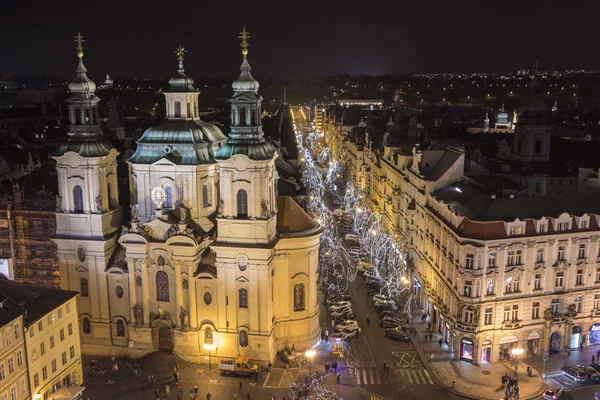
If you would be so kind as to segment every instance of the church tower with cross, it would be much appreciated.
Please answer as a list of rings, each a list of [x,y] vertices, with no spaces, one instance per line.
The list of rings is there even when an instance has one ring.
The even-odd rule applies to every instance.
[[[87,75],[87,71],[83,63],[83,38],[79,32],[76,37],[78,62],[75,78],[68,86],[70,96],[67,101],[69,114],[68,138],[59,145],[53,157],[56,162],[58,189],[56,217],[56,238],[52,240],[57,243],[61,288],[79,291],[78,306],[84,343],[109,344],[111,339],[107,278],[105,266],[116,248],[118,231],[123,212],[118,203],[117,163],[118,153],[103,136],[98,113],[99,98],[95,95],[96,85]]]

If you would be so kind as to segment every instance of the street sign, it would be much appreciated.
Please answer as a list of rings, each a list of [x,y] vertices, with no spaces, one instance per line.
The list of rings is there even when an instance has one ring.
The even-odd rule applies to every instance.
[[[544,355],[543,358],[544,362],[545,361],[548,359],[548,355]]]

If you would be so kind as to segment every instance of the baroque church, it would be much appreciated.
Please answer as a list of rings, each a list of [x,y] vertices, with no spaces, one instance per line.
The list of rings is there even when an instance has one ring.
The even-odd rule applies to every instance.
[[[58,255],[62,288],[80,291],[78,307],[83,351],[92,354],[118,354],[139,357],[156,350],[170,350],[191,361],[203,360],[204,356],[231,357],[242,355],[254,360],[273,360],[277,352],[286,347],[304,348],[317,342],[320,333],[317,296],[318,249],[322,228],[290,197],[278,195],[275,148],[265,140],[261,124],[261,97],[258,93],[259,83],[252,77],[248,60],[248,35],[244,28],[240,35],[243,58],[239,76],[232,84],[230,132],[227,136],[217,127],[200,119],[198,109],[199,92],[183,69],[184,48],[177,48],[178,71],[164,91],[167,115],[164,122],[147,130],[138,141],[134,154],[127,160],[132,203],[129,222],[118,202],[117,167],[118,153],[104,137],[100,125],[95,83],[86,76],[81,36],[77,36],[79,61],[75,78],[70,84],[68,139],[59,146],[55,155],[59,187],[56,217]]]

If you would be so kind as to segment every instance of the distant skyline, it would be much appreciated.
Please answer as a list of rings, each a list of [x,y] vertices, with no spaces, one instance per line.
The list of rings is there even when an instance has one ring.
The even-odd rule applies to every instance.
[[[107,0],[98,3],[67,0],[58,2],[5,0],[0,6],[4,21],[0,31],[2,54],[0,58],[0,75],[72,77],[77,61],[74,37],[79,30],[85,38],[85,64],[92,78],[99,79],[107,73],[115,77],[150,77],[163,78],[174,74],[177,66],[174,49],[181,44],[188,50],[185,61],[186,72],[193,77],[233,76],[238,73],[241,57],[237,34],[244,25],[251,32],[249,60],[255,75],[290,79],[318,77],[343,73],[355,74],[384,74],[462,72],[502,72],[528,68],[539,54],[541,70],[600,69],[600,55],[595,48],[596,22],[600,4],[589,2],[585,7],[566,2],[536,0],[528,2],[509,0],[498,2],[430,0],[426,2],[404,2],[383,0],[379,2],[317,1],[290,2],[267,0],[256,2],[234,0],[211,3],[185,0],[170,3],[153,0],[139,2]]]

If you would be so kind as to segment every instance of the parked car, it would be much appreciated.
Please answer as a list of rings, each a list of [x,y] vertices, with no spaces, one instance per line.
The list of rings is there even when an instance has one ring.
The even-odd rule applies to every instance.
[[[351,306],[351,303],[348,301],[339,301],[334,305],[330,306],[330,311],[336,311],[342,308]]]
[[[334,338],[340,338],[345,341],[350,340],[356,338],[361,331],[360,327],[359,329],[345,329],[335,333],[331,336]]]
[[[397,311],[397,309],[398,309],[396,305],[387,303],[383,303],[376,306],[375,309],[377,313],[380,313],[384,311],[389,310]]]
[[[382,319],[386,317],[390,318],[399,319],[400,315],[400,313],[396,311],[392,310],[384,310],[386,311],[382,311],[379,315],[379,319]]]
[[[577,365],[576,368],[584,372],[587,376],[592,382],[596,383],[600,381],[600,373],[593,368],[589,366]]]
[[[398,327],[401,323],[400,321],[390,317],[386,317],[382,319],[379,324],[380,327],[389,328],[394,328]]]
[[[346,328],[358,328],[358,324],[356,320],[345,320],[343,321],[334,327],[338,330],[339,331],[340,331]]]
[[[385,330],[384,336],[393,340],[395,340],[403,342],[411,342],[411,340],[409,336],[404,332],[396,329],[391,328]]]
[[[347,241],[352,242],[358,241],[358,239],[359,239],[357,235],[353,233],[347,233],[344,235],[344,239]]]
[[[338,324],[346,320],[356,319],[356,314],[351,310],[349,310],[349,311],[337,317],[334,317],[334,321],[337,325]]]
[[[350,248],[349,252],[351,255],[358,256],[360,255],[360,248],[356,247],[351,247],[353,248]]]
[[[559,398],[563,394],[564,390],[562,387],[558,386],[551,386],[545,391],[544,395],[544,399],[547,400],[554,400]]]
[[[377,302],[386,301],[390,299],[387,296],[379,294],[372,296],[372,300],[374,303]]]
[[[583,383],[588,379],[586,374],[583,371],[573,367],[568,366],[564,366],[566,367],[561,368],[562,373],[574,381],[579,383]]]
[[[600,364],[591,364],[590,366],[596,370],[596,371],[600,372]]]
[[[335,318],[342,316],[346,316],[349,312],[353,312],[352,311],[351,307],[347,306],[349,307],[339,309],[336,311],[332,312],[332,317]]]
[[[395,305],[395,302],[392,300],[379,300],[374,302],[374,307],[378,307],[378,306],[386,304]]]

